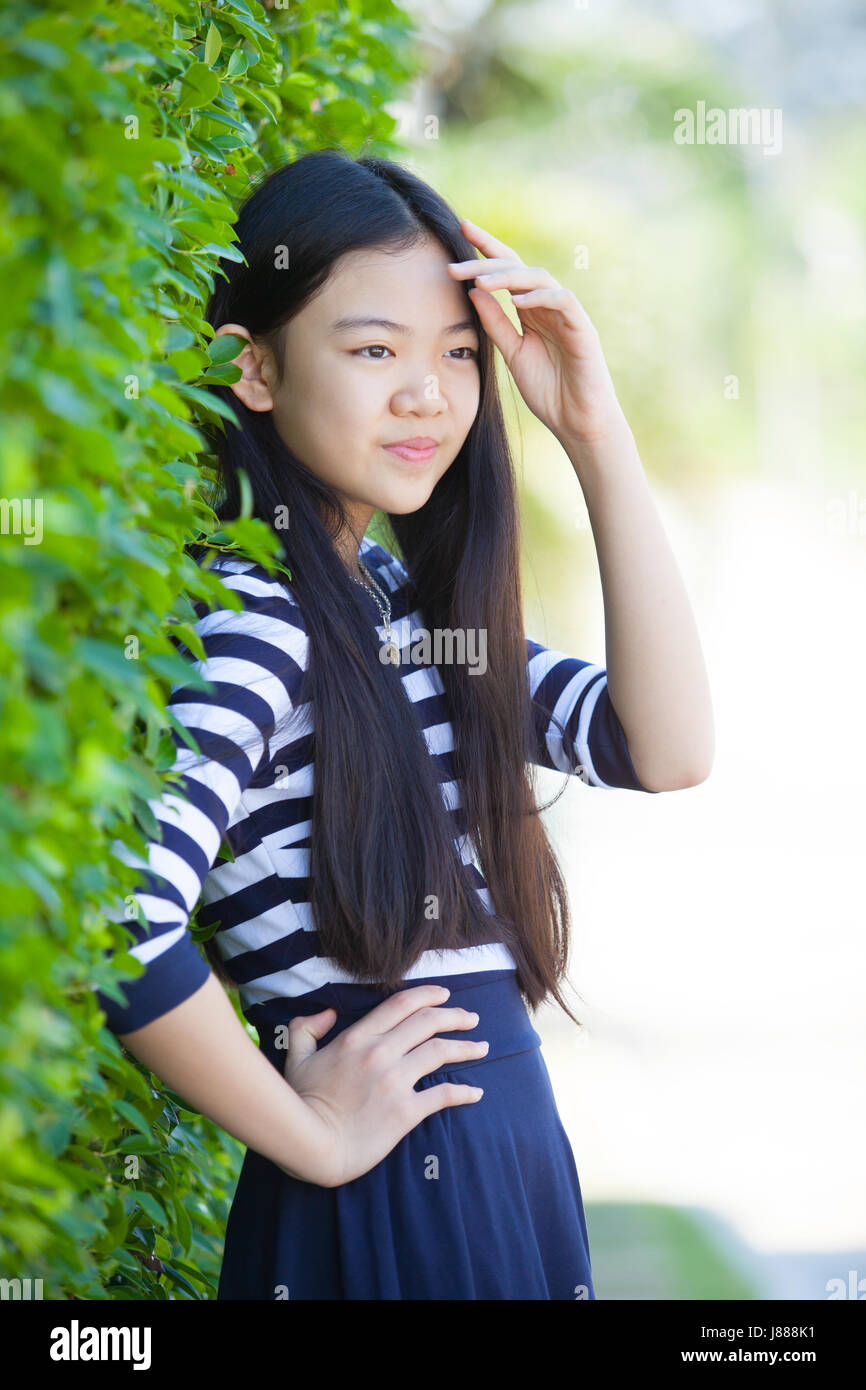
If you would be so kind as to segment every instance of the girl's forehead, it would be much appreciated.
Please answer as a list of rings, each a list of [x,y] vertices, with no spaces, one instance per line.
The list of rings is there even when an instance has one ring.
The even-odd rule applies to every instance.
[[[398,321],[405,324],[415,321],[429,323],[431,310],[445,322],[466,317],[468,298],[465,284],[454,280],[447,272],[449,256],[440,243],[426,243],[395,253],[368,248],[348,253],[337,262],[330,276],[307,305],[307,320],[329,333],[346,330],[348,320],[366,316]]]
[[[457,287],[457,283],[446,273],[450,258],[445,248],[434,240],[426,239],[409,248],[361,248],[344,254],[335,264],[322,290],[323,295],[329,291],[335,295],[350,292],[361,284],[374,283],[378,286],[417,290],[420,285]]]

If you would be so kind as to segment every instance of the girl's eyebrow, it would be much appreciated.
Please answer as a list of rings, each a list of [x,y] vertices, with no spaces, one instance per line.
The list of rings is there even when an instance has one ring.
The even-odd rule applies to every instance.
[[[380,327],[395,333],[412,336],[414,331],[411,327],[382,318],[357,316],[341,318],[330,325],[329,333],[333,334],[356,328],[373,326]],[[442,329],[443,335],[452,335],[468,331],[475,331],[475,325],[470,318],[454,324]]]

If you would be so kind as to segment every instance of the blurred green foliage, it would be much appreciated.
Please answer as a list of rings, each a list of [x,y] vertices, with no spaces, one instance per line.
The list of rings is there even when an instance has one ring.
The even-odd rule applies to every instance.
[[[765,1294],[759,1259],[744,1243],[737,1247],[737,1259],[720,1247],[718,1240],[691,1211],[660,1203],[588,1202],[586,1209],[595,1289],[598,1299],[631,1300],[760,1300]]]
[[[117,841],[143,856],[154,822],[146,801],[159,795],[174,754],[164,709],[172,682],[191,678],[168,633],[189,640],[193,598],[226,598],[222,584],[183,552],[196,536],[236,545],[268,565],[275,557],[275,533],[248,516],[219,530],[212,508],[215,460],[200,427],[217,423],[228,409],[206,387],[238,378],[202,316],[220,257],[239,258],[232,226],[239,202],[262,172],[323,144],[393,154],[394,119],[383,109],[418,66],[408,18],[391,0],[299,0],[266,8],[252,0],[132,0],[112,8],[91,0],[36,1],[6,7],[0,17],[0,235],[4,332],[0,363],[0,751],[5,786],[0,805],[0,1088],[0,1275],[42,1281],[45,1298],[202,1299],[215,1296],[225,1222],[243,1148],[209,1121],[192,1113],[105,1029],[92,987],[116,996],[121,982],[141,972],[115,904],[132,901],[137,874],[112,852]]]

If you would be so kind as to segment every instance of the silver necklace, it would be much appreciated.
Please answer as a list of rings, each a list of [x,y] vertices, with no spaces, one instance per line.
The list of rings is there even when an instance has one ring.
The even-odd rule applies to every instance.
[[[400,654],[391,634],[390,616],[391,610],[390,600],[377,583],[363,562],[359,560],[359,565],[365,577],[360,579],[350,575],[351,580],[362,587],[373,598],[380,613],[385,630],[384,647],[387,657],[393,665],[398,665],[400,661]]]

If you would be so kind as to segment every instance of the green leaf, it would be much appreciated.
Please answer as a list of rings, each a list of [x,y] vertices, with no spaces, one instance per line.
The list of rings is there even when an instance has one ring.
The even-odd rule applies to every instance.
[[[200,389],[191,384],[179,383],[176,388],[179,394],[187,397],[194,402],[207,413],[212,413],[229,420],[237,426],[241,427],[236,414],[231,407],[214,394]]]
[[[148,1216],[160,1226],[168,1226],[168,1222],[166,1214],[162,1206],[153,1195],[146,1191],[139,1189],[135,1189],[135,1197],[138,1204],[144,1212]]]
[[[68,1145],[71,1133],[72,1121],[70,1116],[64,1116],[56,1119],[43,1130],[40,1137],[41,1145],[44,1151],[54,1157],[62,1153]]]
[[[218,857],[232,863],[235,863],[235,856],[231,845],[227,837],[223,836],[218,853]]]
[[[112,643],[93,638],[82,638],[73,650],[73,655],[88,669],[111,679],[137,683],[140,679],[140,667],[138,661],[127,658],[124,654],[124,644],[120,642]]]
[[[154,1136],[145,1136],[138,1133],[134,1135],[128,1135],[115,1146],[118,1152],[124,1154],[152,1154],[163,1152],[165,1146]]]
[[[248,344],[247,339],[234,334],[221,334],[213,339],[209,349],[210,362],[215,365],[232,362]]]
[[[244,519],[248,519],[252,516],[253,504],[253,500],[252,487],[248,475],[245,470],[242,468],[238,470],[238,479],[240,487],[241,499],[241,506],[240,517]]]
[[[148,1138],[152,1136],[151,1126],[139,1110],[131,1103],[121,1100],[114,1100],[114,1106],[117,1111],[128,1120],[135,1129]]]
[[[177,324],[170,326],[166,336],[165,351],[169,355],[189,347],[196,343],[195,335],[190,329]]]
[[[205,46],[205,56],[204,60],[206,65],[212,68],[219,57],[222,47],[222,38],[220,32],[214,23],[211,23],[208,30]]]
[[[192,1229],[189,1216],[179,1195],[172,1198],[172,1209],[174,1213],[177,1238],[184,1252],[188,1252],[192,1238]]]
[[[182,81],[179,99],[175,107],[177,112],[199,108],[205,106],[220,94],[220,80],[204,62],[195,62],[187,69]]]
[[[249,65],[248,59],[243,49],[242,45],[239,44],[232,54],[228,64],[227,71],[228,75],[233,77],[243,75],[246,71]]]
[[[242,378],[243,373],[240,367],[233,363],[227,363],[221,366],[207,370],[201,378],[203,382],[214,384],[229,385],[233,384]]]
[[[207,660],[207,654],[200,634],[188,624],[182,623],[171,624],[171,633],[181,640],[195,657],[202,661]]]

